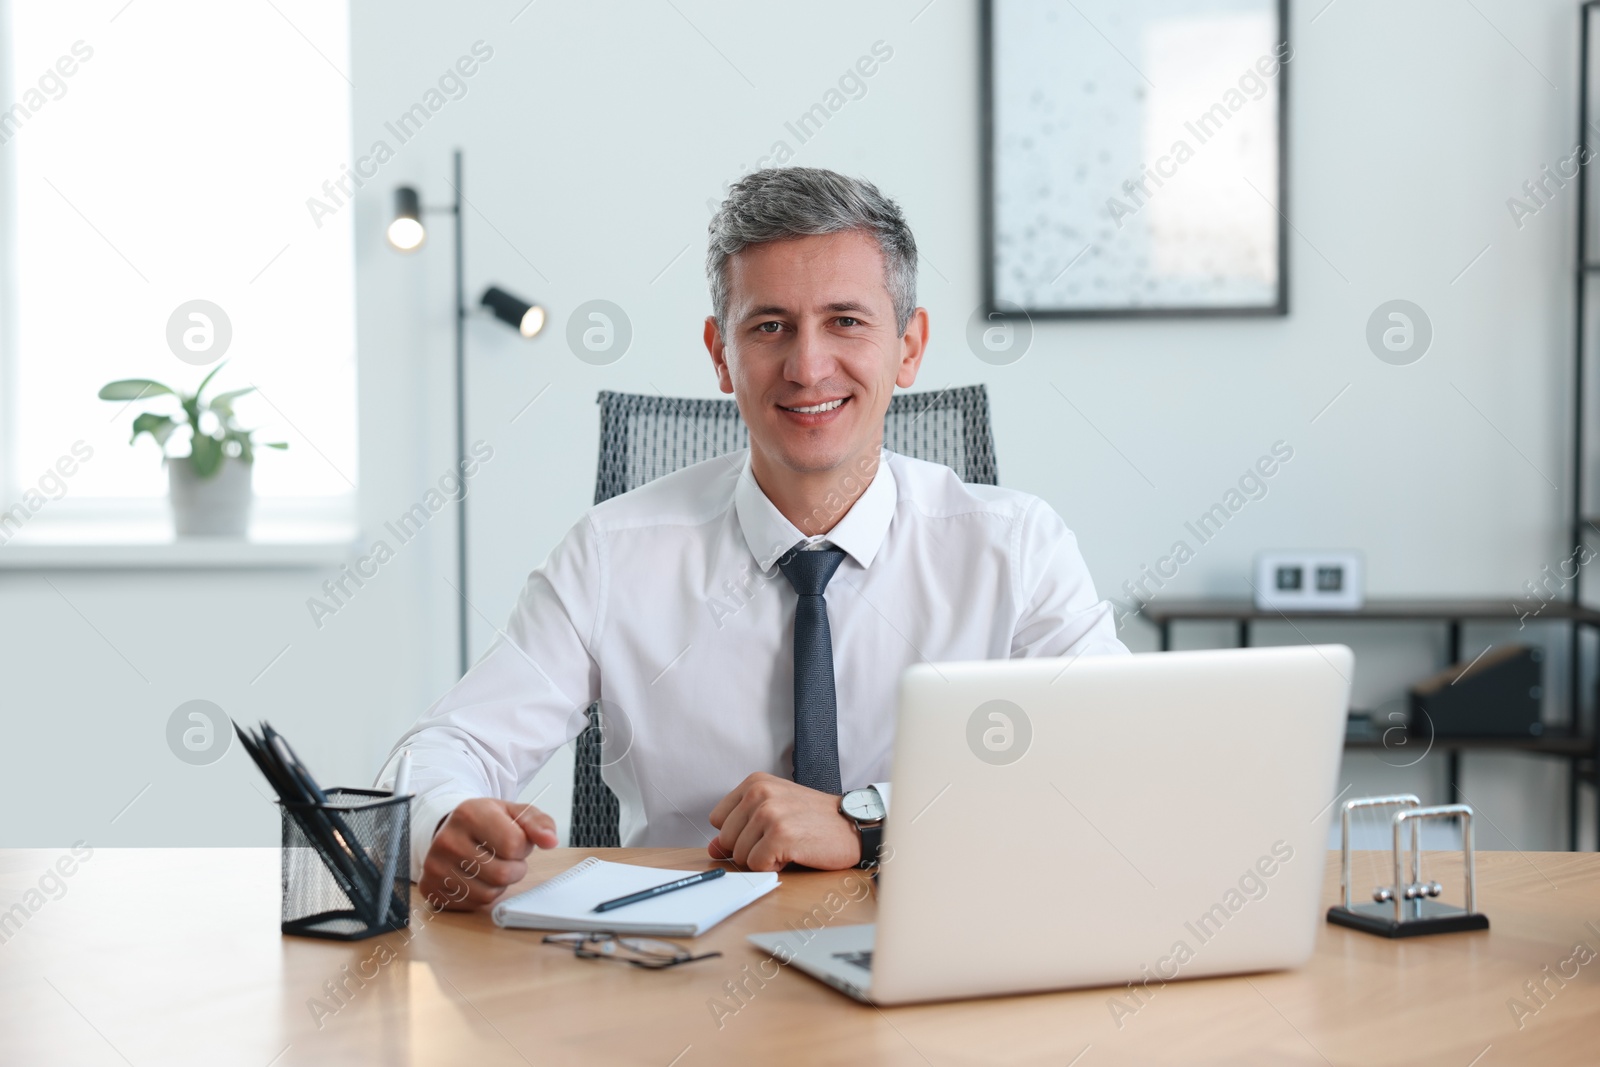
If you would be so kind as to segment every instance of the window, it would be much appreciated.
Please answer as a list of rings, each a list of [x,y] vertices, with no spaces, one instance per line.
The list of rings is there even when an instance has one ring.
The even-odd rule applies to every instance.
[[[352,209],[313,220],[305,205],[351,158],[347,3],[330,0],[274,0],[274,4],[221,4],[199,0],[96,4],[0,2],[0,265],[6,267],[0,293],[0,510],[12,506],[81,441],[92,451],[42,509],[54,518],[162,517],[167,477],[149,436],[129,447],[132,420],[149,402],[127,405],[98,400],[98,388],[113,379],[147,377],[190,392],[214,367],[182,362],[168,346],[168,322],[180,305],[202,298],[222,308],[232,337],[213,389],[258,388],[236,404],[242,425],[259,428],[257,442],[287,441],[287,452],[259,451],[254,473],[259,515],[294,512],[324,518],[353,516],[357,475]],[[188,451],[175,435],[173,454]]]

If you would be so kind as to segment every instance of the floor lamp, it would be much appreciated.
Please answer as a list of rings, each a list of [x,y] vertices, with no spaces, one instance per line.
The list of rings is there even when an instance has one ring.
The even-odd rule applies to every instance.
[[[426,239],[425,215],[447,214],[453,217],[455,326],[454,341],[454,376],[457,473],[463,469],[466,461],[465,363],[465,335],[468,308],[465,302],[462,173],[462,151],[456,150],[453,155],[453,201],[449,206],[425,208],[415,187],[399,185],[394,193],[395,211],[385,233],[391,246],[401,252],[416,252]],[[478,304],[528,339],[538,335],[545,323],[545,310],[539,305],[525,300],[495,285],[483,291]],[[457,589],[460,598],[458,633],[459,670],[463,676],[469,668],[467,578],[467,531],[466,484],[463,479],[462,496],[458,503]]]

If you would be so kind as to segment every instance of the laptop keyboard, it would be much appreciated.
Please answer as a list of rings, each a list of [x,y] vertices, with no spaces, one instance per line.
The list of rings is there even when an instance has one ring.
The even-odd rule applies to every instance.
[[[839,959],[869,971],[872,969],[873,950],[869,950],[834,953],[832,958]]]

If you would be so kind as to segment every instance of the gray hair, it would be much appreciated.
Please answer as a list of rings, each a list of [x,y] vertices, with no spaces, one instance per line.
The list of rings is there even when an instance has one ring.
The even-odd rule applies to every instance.
[[[903,334],[916,307],[917,252],[914,238],[898,205],[869,182],[819,168],[787,167],[757,170],[736,183],[710,221],[706,269],[717,327],[723,330],[729,297],[726,269],[728,258],[753,245],[807,236],[825,235],[860,230],[875,237],[884,260],[887,287],[893,302],[898,332]]]

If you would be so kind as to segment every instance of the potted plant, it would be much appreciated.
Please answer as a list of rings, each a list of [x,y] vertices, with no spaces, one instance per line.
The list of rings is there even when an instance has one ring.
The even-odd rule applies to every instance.
[[[180,409],[176,416],[147,411],[135,417],[130,445],[147,432],[160,446],[169,475],[169,494],[177,536],[246,536],[252,499],[252,474],[254,458],[253,431],[238,427],[233,401],[254,391],[254,386],[224,392],[205,401],[204,391],[225,363],[219,363],[190,395],[149,379],[127,379],[110,382],[97,393],[101,400],[128,402],[162,396],[174,396]],[[168,443],[179,429],[188,427],[189,454],[180,456],[168,454]],[[288,444],[274,441],[263,446],[285,450]]]

